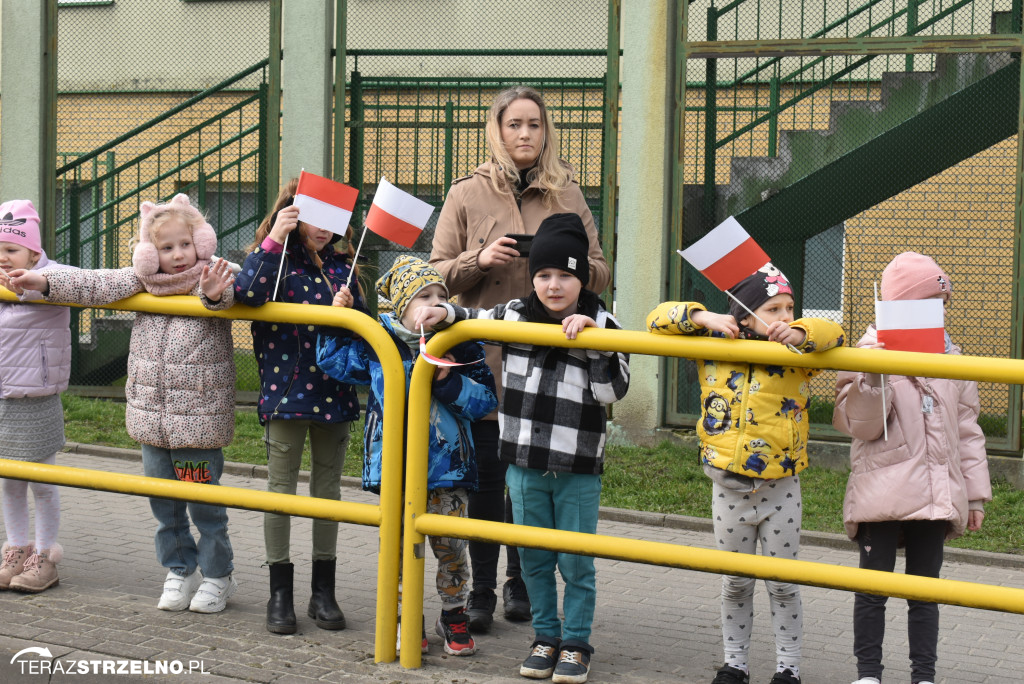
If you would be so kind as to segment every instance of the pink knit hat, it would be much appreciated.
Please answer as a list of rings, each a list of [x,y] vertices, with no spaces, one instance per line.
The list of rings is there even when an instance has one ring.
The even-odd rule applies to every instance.
[[[192,230],[192,237],[196,252],[197,260],[209,260],[215,251],[217,244],[216,233],[199,210],[190,204],[189,198],[186,194],[180,193],[173,197],[169,203],[161,205],[146,201],[140,205],[140,226],[139,241],[135,248],[133,256],[133,268],[138,275],[151,275],[159,272],[159,256],[156,248],[152,241],[151,230],[155,217],[164,210],[175,209],[193,217],[200,225]]]
[[[40,235],[40,220],[39,216],[30,200],[11,200],[0,205],[0,242],[10,242],[23,246],[36,253],[43,253]]]
[[[946,302],[950,299],[952,284],[948,276],[932,258],[915,252],[905,252],[896,256],[884,269],[881,281],[881,296],[883,300],[914,300],[931,298],[940,294]]]

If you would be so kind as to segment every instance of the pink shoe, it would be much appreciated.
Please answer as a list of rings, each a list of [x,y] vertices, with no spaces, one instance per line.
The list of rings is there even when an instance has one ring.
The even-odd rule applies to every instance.
[[[62,548],[59,544],[55,544],[49,549],[35,552],[25,560],[22,573],[14,577],[10,583],[10,589],[26,593],[38,593],[60,583],[55,565],[62,559]]]
[[[12,546],[8,544],[4,544],[0,552],[2,556],[2,564],[0,564],[0,590],[6,590],[10,588],[10,584],[13,578],[22,573],[25,563],[28,558],[34,551],[34,546],[30,544],[26,546]]]

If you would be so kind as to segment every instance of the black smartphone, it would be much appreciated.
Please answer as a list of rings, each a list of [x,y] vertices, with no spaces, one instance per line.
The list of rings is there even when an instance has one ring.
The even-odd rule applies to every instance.
[[[519,257],[528,257],[534,235],[526,234],[516,234],[508,233],[504,237],[515,239],[517,244],[513,247],[519,252]]]

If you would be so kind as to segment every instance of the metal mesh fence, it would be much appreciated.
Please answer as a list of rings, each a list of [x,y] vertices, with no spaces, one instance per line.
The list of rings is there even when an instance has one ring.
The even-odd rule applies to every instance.
[[[61,4],[58,15],[57,212],[57,260],[86,268],[116,268],[131,265],[130,239],[137,233],[138,208],[142,201],[162,202],[183,191],[205,212],[219,236],[219,255],[240,262],[264,210],[261,185],[261,121],[265,91],[270,3],[243,0],[210,2],[149,0],[73,6]],[[135,315],[101,310],[77,312],[72,327],[78,341],[73,354],[73,384],[117,384],[124,375],[129,333]],[[256,390],[248,324],[234,323],[240,389]]]
[[[798,310],[841,322],[853,344],[873,321],[874,286],[887,263],[898,253],[912,249],[933,256],[954,281],[954,295],[946,313],[946,330],[967,355],[1011,356],[1012,286],[1014,275],[1014,199],[1017,153],[1017,103],[1020,96],[1019,57],[1004,53],[906,54],[692,59],[688,62],[684,133],[686,193],[682,242],[688,245],[727,216],[735,215],[795,285]],[[946,35],[969,36],[1021,30],[1010,11],[1020,12],[1019,1],[860,3],[741,0],[719,8],[699,0],[690,5],[690,40],[816,39]],[[1006,442],[1010,386],[986,383],[981,386],[982,424],[994,448]],[[698,412],[695,368],[681,361],[676,370],[674,422],[689,423]],[[835,372],[818,374],[809,413],[818,436],[829,436]],[[713,310],[725,310],[725,299],[699,274],[682,264],[683,297],[706,301]]]
[[[435,4],[427,0],[404,3],[400,13],[382,21],[382,2],[350,2],[345,70],[349,85],[346,107],[349,134],[343,178],[361,190],[359,216],[368,208],[381,176],[439,208],[453,180],[468,174],[489,157],[482,127],[494,96],[504,88],[525,83],[540,90],[560,132],[561,156],[572,165],[599,227],[604,209],[601,204],[602,153],[605,137],[603,109],[608,36],[608,0],[571,0],[553,11],[550,3],[534,0],[509,6],[463,1],[449,12],[438,12]],[[368,234],[363,250],[372,260],[364,278],[368,284],[402,252],[428,257],[437,211],[413,250],[405,250]],[[543,22],[531,22],[530,32],[520,28],[524,16],[545,17]]]

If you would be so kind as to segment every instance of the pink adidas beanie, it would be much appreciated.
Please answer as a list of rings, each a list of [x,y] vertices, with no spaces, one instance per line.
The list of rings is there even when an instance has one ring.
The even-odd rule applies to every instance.
[[[915,252],[905,252],[896,256],[884,269],[881,281],[881,296],[883,300],[914,300],[931,298],[940,294],[946,302],[950,299],[952,284],[948,276],[932,258]]]
[[[10,242],[23,246],[36,253],[43,253],[40,235],[40,220],[39,216],[30,200],[11,200],[0,205],[0,242]]]

